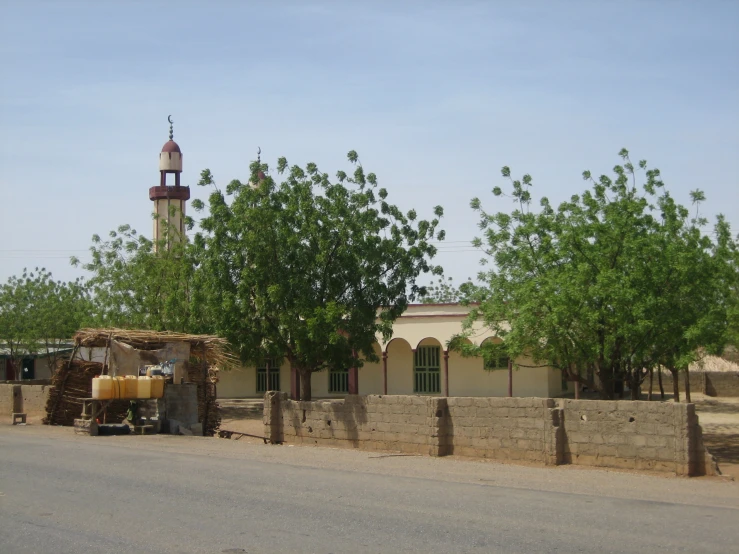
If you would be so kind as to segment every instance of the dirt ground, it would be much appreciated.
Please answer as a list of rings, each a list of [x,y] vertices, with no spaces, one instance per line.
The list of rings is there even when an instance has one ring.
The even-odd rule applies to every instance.
[[[717,398],[693,393],[691,398],[695,404],[704,437],[704,444],[717,460],[722,474],[730,476],[739,482],[739,398]]]
[[[739,398],[721,398],[711,397],[698,393],[692,393],[692,400],[695,405],[703,432],[705,445],[718,461],[719,467],[723,475],[731,477],[739,482]],[[261,400],[243,399],[245,400],[220,400],[222,416],[221,429],[263,437],[262,410],[263,405]],[[263,439],[251,437],[234,435],[232,439],[248,442],[263,443]],[[667,400],[671,399],[671,395],[667,395]]]

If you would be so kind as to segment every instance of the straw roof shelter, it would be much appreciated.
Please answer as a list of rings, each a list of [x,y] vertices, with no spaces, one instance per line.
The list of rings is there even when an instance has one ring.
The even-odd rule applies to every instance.
[[[186,342],[190,344],[192,356],[205,362],[209,365],[223,369],[227,369],[239,364],[238,360],[231,352],[225,339],[212,335],[198,335],[165,331],[133,330],[114,328],[86,328],[80,330],[74,335],[73,340],[75,347],[108,347],[111,340],[127,344],[138,350],[153,350],[161,348],[167,343]]]

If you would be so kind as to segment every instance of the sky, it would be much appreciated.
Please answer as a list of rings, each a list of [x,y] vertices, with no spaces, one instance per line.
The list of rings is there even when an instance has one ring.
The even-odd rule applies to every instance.
[[[660,170],[670,192],[687,205],[690,190],[701,188],[708,196],[701,213],[711,219],[722,212],[739,232],[739,2],[731,0],[679,1],[395,1],[132,1],[0,0],[0,275],[0,283],[30,267],[46,267],[58,279],[70,280],[85,273],[69,265],[70,255],[86,260],[92,237],[127,223],[151,237],[152,220],[148,189],[158,183],[158,154],[167,137],[170,113],[184,160],[183,184],[191,186],[192,198],[206,199],[209,191],[196,186],[201,169],[210,168],[219,184],[246,178],[259,146],[263,160],[274,167],[279,156],[301,165],[312,162],[331,175],[350,168],[345,153],[356,149],[366,171],[376,173],[391,202],[430,218],[435,204],[445,207],[441,226],[447,235],[435,260],[457,284],[478,273],[480,254],[469,243],[480,232],[469,200],[479,196],[486,211],[511,210],[510,199],[492,197],[493,186],[506,186],[499,169],[509,165],[514,175],[532,174],[534,197],[546,196],[556,203],[584,190],[582,170],[610,174],[622,147]]]

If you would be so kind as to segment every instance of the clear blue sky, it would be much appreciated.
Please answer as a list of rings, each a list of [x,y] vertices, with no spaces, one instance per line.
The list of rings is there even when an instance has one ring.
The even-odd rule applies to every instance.
[[[691,188],[706,191],[705,215],[725,214],[739,232],[739,2],[733,0],[476,2],[458,0],[406,2],[216,1],[3,1],[0,10],[0,58],[3,80],[0,96],[0,282],[30,266],[44,266],[65,280],[82,273],[68,265],[69,255],[85,255],[92,236],[126,223],[151,236],[149,187],[158,183],[158,153],[168,134],[167,114],[173,114],[176,139],[184,152],[184,183],[193,186],[193,199],[208,192],[195,186],[201,169],[210,168],[220,183],[247,176],[258,145],[269,164],[284,155],[292,164],[313,161],[330,174],[347,167],[345,152],[356,149],[366,169],[375,172],[395,203],[428,216],[436,203],[444,206],[448,242],[437,259],[457,283],[477,273],[479,256],[466,245],[478,232],[468,200],[478,195],[489,210],[508,208],[505,200],[494,201],[490,189],[503,183],[498,170],[508,164],[516,175],[532,173],[536,193],[558,201],[582,190],[581,171],[610,172],[621,146],[660,169],[673,195],[686,204]]]

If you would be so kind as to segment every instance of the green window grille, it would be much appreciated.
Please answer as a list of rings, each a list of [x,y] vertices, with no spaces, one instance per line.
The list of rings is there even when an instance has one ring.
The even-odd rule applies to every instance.
[[[279,360],[273,359],[265,360],[257,368],[257,393],[264,393],[268,391],[280,391],[280,364]],[[269,362],[269,387],[267,381],[267,362]]]
[[[348,369],[331,369],[329,372],[329,393],[343,393],[348,394],[348,386],[349,374]]]
[[[414,355],[414,392],[421,394],[436,394],[440,393],[440,347],[436,346],[424,346],[418,347]]]

